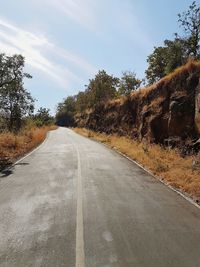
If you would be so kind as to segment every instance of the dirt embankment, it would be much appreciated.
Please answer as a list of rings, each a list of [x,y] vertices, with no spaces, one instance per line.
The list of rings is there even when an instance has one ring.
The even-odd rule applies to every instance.
[[[140,140],[144,138],[151,142],[169,145],[185,145],[194,149],[200,149],[200,141],[198,142],[200,131],[200,62],[189,61],[187,64],[179,68],[150,87],[141,89],[130,96],[114,100],[107,103],[100,103],[95,109],[76,116],[76,122],[79,127],[85,127],[92,130],[109,134],[114,133],[121,135],[125,135]]]

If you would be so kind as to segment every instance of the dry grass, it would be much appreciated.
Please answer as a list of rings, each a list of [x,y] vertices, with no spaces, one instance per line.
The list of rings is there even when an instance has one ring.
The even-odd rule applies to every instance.
[[[187,74],[192,73],[196,71],[200,72],[200,62],[199,60],[197,61],[190,59],[189,59],[187,63],[184,65],[180,67],[179,67],[172,72],[161,79],[158,82],[146,87],[143,87],[131,93],[130,97],[132,100],[138,98],[142,99],[143,98],[147,97],[149,94],[150,93],[157,90],[165,85],[166,86],[174,79],[178,79],[182,76]],[[127,99],[127,97],[123,96],[120,97],[115,99],[110,100],[104,104],[107,109],[117,105],[123,105],[124,103]]]
[[[167,84],[171,82],[174,79],[179,79],[180,77],[190,73],[194,73],[196,71],[200,72],[200,61],[196,61],[189,59],[187,63],[184,65],[180,67],[179,67],[169,74],[164,77],[156,83],[148,87],[142,88],[141,89],[137,91],[132,93],[132,98],[134,98],[137,96],[139,96],[141,98],[146,97],[149,93],[153,91],[158,90],[159,87],[163,87],[163,85],[167,86]]]
[[[56,129],[56,126],[45,126],[47,127],[37,128],[25,129],[16,135],[10,132],[1,133],[0,136],[0,169],[4,167],[3,164],[6,164],[7,162],[11,162],[15,160],[26,153],[31,150],[42,142],[45,138],[48,131]]]
[[[111,147],[121,152],[139,163],[149,170],[155,175],[170,185],[179,190],[189,195],[194,198],[197,202],[200,200],[200,168],[195,169],[193,165],[194,160],[193,156],[181,157],[177,150],[173,149],[166,149],[158,145],[139,142],[126,137],[122,137],[115,135],[108,135],[94,132],[90,130],[79,128],[75,128],[74,131],[80,134],[94,139],[101,142],[105,143]]]

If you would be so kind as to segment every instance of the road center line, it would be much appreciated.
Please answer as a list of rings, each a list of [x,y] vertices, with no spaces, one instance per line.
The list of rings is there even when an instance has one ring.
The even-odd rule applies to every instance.
[[[77,208],[76,227],[76,267],[85,267],[85,262],[84,245],[83,226],[83,212],[82,193],[82,186],[81,167],[80,154],[78,148],[76,147],[78,162],[77,173],[78,171],[77,180]]]

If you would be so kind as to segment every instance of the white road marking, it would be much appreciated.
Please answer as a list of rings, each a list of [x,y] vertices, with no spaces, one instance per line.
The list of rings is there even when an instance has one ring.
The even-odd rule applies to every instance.
[[[78,162],[78,167],[77,186],[77,210],[76,229],[76,267],[85,267],[85,261],[84,244],[83,225],[83,212],[82,193],[82,185],[81,168],[81,164],[79,151],[77,147],[76,147]]]

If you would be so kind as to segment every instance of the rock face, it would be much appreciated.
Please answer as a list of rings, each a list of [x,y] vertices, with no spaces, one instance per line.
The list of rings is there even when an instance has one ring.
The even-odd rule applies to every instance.
[[[163,78],[156,84],[148,88],[145,88],[133,93],[130,97],[118,99],[107,103],[101,103],[93,110],[85,114],[80,115],[76,117],[77,124],[93,130],[108,133],[117,133],[121,135],[128,135],[134,138],[140,139],[145,138],[152,142],[166,144],[164,143],[173,140],[181,140],[185,142],[185,140],[198,138],[200,131],[200,62],[190,62],[178,69],[173,73]]]

